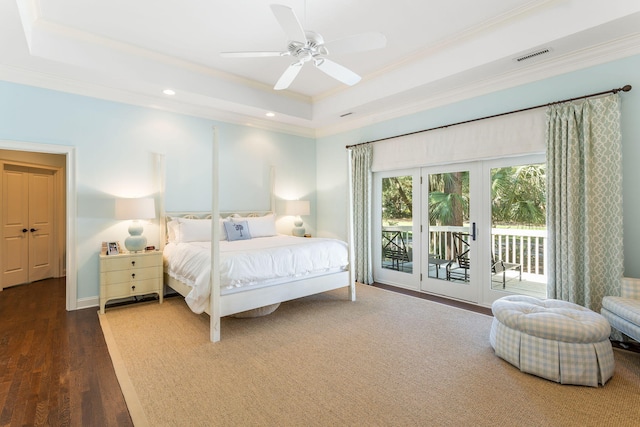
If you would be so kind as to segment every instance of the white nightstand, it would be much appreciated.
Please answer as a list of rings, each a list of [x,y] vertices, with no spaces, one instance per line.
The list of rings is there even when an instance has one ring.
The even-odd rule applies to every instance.
[[[100,254],[100,313],[104,313],[106,302],[110,300],[154,293],[158,294],[160,303],[163,303],[163,261],[162,252],[158,251],[151,252],[129,253],[114,255],[108,255]]]

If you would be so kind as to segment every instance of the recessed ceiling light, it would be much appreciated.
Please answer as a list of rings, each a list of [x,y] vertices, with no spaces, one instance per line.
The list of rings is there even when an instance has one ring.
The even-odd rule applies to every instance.
[[[275,117],[275,113],[271,112],[267,112],[265,115],[268,117]]]
[[[176,92],[174,90],[170,89],[166,89],[162,92],[166,95],[172,96],[176,94]]]

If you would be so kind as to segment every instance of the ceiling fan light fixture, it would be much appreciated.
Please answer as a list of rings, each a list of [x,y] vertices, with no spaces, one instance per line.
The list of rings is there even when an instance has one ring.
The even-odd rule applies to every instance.
[[[335,40],[325,43],[324,38],[320,34],[313,31],[305,31],[292,8],[284,5],[270,4],[271,9],[287,38],[287,47],[286,51],[250,52],[221,52],[220,56],[230,58],[250,58],[280,56],[290,56],[297,61],[288,66],[274,86],[274,90],[280,90],[287,89],[294,80],[305,63],[313,60],[314,65],[324,73],[346,85],[351,86],[359,82],[361,77],[349,69],[327,58],[331,53],[346,54],[383,48],[387,41],[383,34],[373,32],[360,34],[341,39]]]

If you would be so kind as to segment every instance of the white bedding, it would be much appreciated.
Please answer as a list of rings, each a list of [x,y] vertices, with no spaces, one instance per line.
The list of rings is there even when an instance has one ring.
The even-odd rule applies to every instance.
[[[236,290],[263,285],[275,284],[294,279],[346,270],[348,263],[347,243],[335,239],[313,238],[305,238],[283,235],[236,241],[220,241],[220,260],[221,294],[230,293]],[[192,287],[185,300],[194,313],[202,313],[205,309],[210,292],[209,278],[211,242],[192,242],[190,243],[168,243],[164,249],[165,271],[172,277]]]

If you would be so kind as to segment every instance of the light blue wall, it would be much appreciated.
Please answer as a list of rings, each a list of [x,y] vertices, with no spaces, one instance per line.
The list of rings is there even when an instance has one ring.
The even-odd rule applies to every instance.
[[[346,145],[388,137],[461,121],[477,118],[621,87],[630,83],[635,89],[622,95],[623,166],[624,223],[625,275],[629,277],[640,277],[640,220],[640,192],[637,188],[640,184],[640,99],[640,55],[624,59],[482,96],[400,118],[370,125],[353,131],[318,139],[317,144],[318,172],[318,228],[322,234],[344,238],[346,234],[346,204],[347,196]]]
[[[100,243],[107,240],[124,240],[127,228],[113,219],[113,202],[116,197],[155,194],[157,190],[156,153],[166,155],[166,210],[208,210],[210,206],[213,126],[218,128],[220,147],[220,203],[223,210],[267,209],[269,205],[269,169],[274,164],[276,172],[276,195],[281,199],[305,198],[311,200],[313,215],[304,219],[307,230],[316,235],[346,238],[347,198],[346,145],[507,111],[631,84],[636,89],[622,95],[623,125],[624,207],[625,241],[625,275],[640,278],[640,226],[635,219],[640,217],[640,195],[636,189],[640,179],[640,169],[636,165],[640,159],[640,60],[638,56],[525,85],[325,138],[315,140],[262,130],[5,82],[0,82],[0,140],[19,141],[74,146],[77,154],[78,296],[79,300],[96,298],[98,294],[98,254]],[[158,225],[145,227],[150,244],[158,242]],[[277,224],[285,233],[290,226],[286,217]]]
[[[166,211],[207,210],[211,209],[211,178],[213,127],[218,129],[220,152],[220,207],[224,210],[267,210],[270,206],[269,171],[275,165],[277,197],[282,199],[303,198],[311,201],[313,214],[315,210],[316,169],[315,140],[225,123],[5,82],[0,82],[0,140],[62,145],[76,147],[77,165],[77,206],[78,300],[89,300],[98,296],[98,254],[102,241],[123,240],[127,236],[126,225],[113,219],[115,198],[156,195],[159,188],[156,162],[157,154],[165,155],[166,173]],[[157,222],[144,228],[150,244],[159,244],[159,227]],[[284,233],[291,229],[291,218],[282,218],[277,224]],[[305,218],[307,230],[315,234],[315,215]]]

